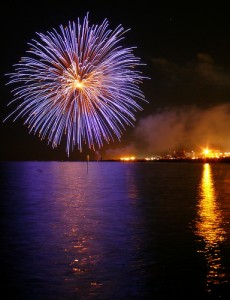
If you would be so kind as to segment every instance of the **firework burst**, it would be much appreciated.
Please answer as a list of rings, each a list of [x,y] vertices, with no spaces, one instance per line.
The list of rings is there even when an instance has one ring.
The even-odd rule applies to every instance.
[[[132,47],[128,48],[122,47],[120,43],[126,32],[120,24],[114,31],[108,29],[108,20],[106,18],[101,25],[89,25],[88,14],[81,25],[79,18],[77,24],[70,22],[67,27],[60,26],[58,31],[54,29],[46,34],[38,33],[39,40],[32,40],[30,44],[29,56],[22,57],[20,62],[15,65],[15,72],[10,74],[10,84],[17,84],[17,87],[13,90],[14,98],[11,102],[20,101],[19,105],[6,119],[15,114],[14,121],[20,117],[25,119],[24,124],[28,125],[29,131],[39,135],[41,139],[45,139],[54,147],[58,146],[64,137],[66,144],[66,149],[68,156],[75,146],[81,151],[83,144],[87,144],[90,149],[101,148],[105,140],[108,144],[115,137],[120,140],[122,133],[126,125],[132,125],[135,120],[134,113],[142,108],[136,100],[146,100],[140,88],[143,78],[142,73],[136,70],[137,66],[141,65],[139,58],[134,56]]]

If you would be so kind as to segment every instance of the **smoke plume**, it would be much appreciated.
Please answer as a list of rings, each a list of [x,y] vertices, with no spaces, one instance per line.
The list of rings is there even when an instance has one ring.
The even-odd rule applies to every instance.
[[[126,155],[144,156],[149,155],[160,155],[174,150],[199,151],[205,147],[211,147],[223,151],[230,151],[230,104],[222,104],[207,108],[200,108],[193,106],[186,106],[182,108],[165,108],[157,112],[139,120],[138,124],[134,130],[134,137],[133,142],[125,147],[107,151],[107,155],[110,157],[117,158]]]
[[[221,151],[230,151],[230,72],[227,66],[217,63],[208,53],[198,53],[192,61],[188,61],[184,63],[176,63],[164,58],[152,58],[152,65],[153,79],[149,91],[151,100],[147,108],[149,112],[148,116],[140,118],[136,124],[132,134],[132,143],[128,142],[127,136],[122,137],[122,147],[107,151],[108,156],[116,158],[125,155],[132,155],[139,156],[163,154],[176,150],[199,151],[204,147],[211,147]]]
[[[177,149],[197,150],[206,146],[218,148],[223,151],[230,150],[230,104],[222,104],[210,108],[202,109],[197,107],[189,106],[181,108],[169,109],[165,109],[147,117],[141,120],[135,130],[135,137],[145,145],[145,150],[140,148],[139,151],[144,151],[148,154],[153,153],[160,153]]]

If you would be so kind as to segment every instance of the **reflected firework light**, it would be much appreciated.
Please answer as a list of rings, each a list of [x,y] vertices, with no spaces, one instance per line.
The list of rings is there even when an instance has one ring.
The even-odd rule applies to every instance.
[[[94,150],[103,146],[104,141],[108,143],[116,137],[119,141],[126,125],[132,125],[135,120],[134,112],[142,109],[138,101],[146,101],[140,85],[145,77],[135,68],[141,65],[140,58],[134,56],[132,47],[128,48],[122,47],[120,43],[127,31],[120,25],[113,31],[109,29],[107,18],[99,25],[89,25],[87,13],[82,25],[78,18],[78,23],[70,22],[67,27],[60,26],[59,30],[54,29],[46,34],[38,33],[39,40],[33,40],[28,44],[32,47],[28,52],[30,56],[22,57],[21,61],[15,65],[15,72],[8,74],[10,78],[9,83],[18,85],[13,91],[14,97],[13,102],[17,101],[21,102],[5,120],[14,114],[14,121],[20,117],[25,119],[24,124],[28,125],[29,131],[39,135],[40,139],[47,139],[49,144],[56,148],[64,137],[66,142],[66,151],[68,155],[76,146],[81,152],[83,144],[87,144],[89,148]]]

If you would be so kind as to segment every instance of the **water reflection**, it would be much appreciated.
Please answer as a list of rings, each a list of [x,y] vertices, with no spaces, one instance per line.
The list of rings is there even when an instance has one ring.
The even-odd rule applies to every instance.
[[[199,190],[198,216],[198,219],[196,223],[196,233],[201,237],[204,242],[204,248],[199,252],[204,252],[207,263],[208,268],[207,275],[207,288],[209,292],[212,291],[212,286],[221,284],[224,281],[225,273],[223,268],[221,264],[221,258],[220,247],[221,243],[225,240],[225,232],[223,228],[223,220],[222,213],[219,206],[218,201],[218,195],[215,189],[215,183],[212,176],[212,170],[210,164],[206,163],[203,167],[203,172]]]
[[[130,238],[132,235],[132,229],[131,225],[135,222],[135,215],[132,210],[132,206],[129,202],[130,197],[128,191],[129,186],[126,182],[132,177],[128,165],[122,165],[118,168],[109,164],[102,164],[94,162],[90,164],[88,173],[79,168],[79,164],[69,163],[65,163],[61,170],[54,172],[56,186],[52,189],[54,194],[52,198],[55,202],[54,206],[60,213],[56,227],[53,233],[56,237],[57,232],[60,232],[60,244],[64,245],[65,259],[68,263],[68,267],[63,264],[65,271],[64,277],[66,289],[73,292],[77,299],[108,299],[101,295],[108,295],[113,294],[115,299],[119,299],[120,290],[128,290],[126,279],[122,280],[128,272],[132,283],[140,279],[134,274],[130,274],[130,266],[132,259],[135,241]],[[131,199],[135,197],[135,191],[132,191],[133,195]]]

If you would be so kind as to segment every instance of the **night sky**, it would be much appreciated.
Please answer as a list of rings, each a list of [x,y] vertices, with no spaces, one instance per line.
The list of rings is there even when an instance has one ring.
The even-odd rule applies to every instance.
[[[201,6],[186,2],[178,4],[173,1],[170,5],[161,1],[146,1],[127,2],[123,1],[57,1],[52,5],[41,1],[28,5],[23,3],[15,4],[8,1],[5,8],[1,8],[1,103],[0,113],[1,121],[0,132],[1,138],[0,160],[74,160],[85,159],[87,154],[93,159],[99,156],[104,159],[133,154],[142,157],[170,151],[174,149],[197,150],[203,146],[207,146],[226,151],[230,151],[230,28],[229,9],[216,3]],[[142,89],[149,103],[142,103],[143,110],[136,114],[135,127],[127,127],[120,142],[116,141],[104,147],[97,152],[89,151],[86,146],[81,154],[77,149],[68,157],[65,151],[65,143],[54,149],[44,141],[40,141],[38,137],[28,133],[27,127],[23,125],[23,120],[19,119],[14,124],[11,118],[4,123],[3,119],[12,111],[13,106],[6,106],[13,98],[11,87],[6,85],[8,79],[4,74],[13,71],[13,64],[17,63],[28,49],[27,43],[36,36],[36,32],[44,33],[62,25],[67,25],[69,21],[77,21],[78,17],[82,20],[88,11],[90,24],[101,24],[106,17],[112,30],[120,24],[131,30],[125,34],[124,46],[136,46],[134,53],[147,65],[140,68],[143,74],[151,79],[143,81]]]

